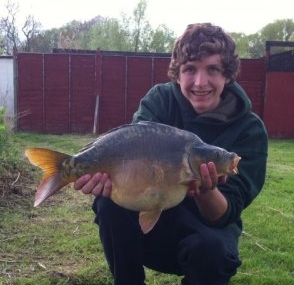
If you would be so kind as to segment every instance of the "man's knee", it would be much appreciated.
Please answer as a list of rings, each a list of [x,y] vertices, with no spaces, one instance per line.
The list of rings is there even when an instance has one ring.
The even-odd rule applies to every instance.
[[[215,231],[212,235],[206,231],[205,235],[194,234],[186,238],[180,243],[179,256],[179,262],[185,275],[191,280],[196,283],[197,280],[201,284],[220,284],[215,282],[218,280],[224,280],[224,285],[237,271],[237,267],[241,265],[238,255],[237,245],[232,245],[230,240],[227,244],[225,239],[215,234]]]

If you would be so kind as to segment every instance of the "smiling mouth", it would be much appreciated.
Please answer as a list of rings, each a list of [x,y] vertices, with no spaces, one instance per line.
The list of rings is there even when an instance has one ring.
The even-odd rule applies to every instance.
[[[212,92],[210,91],[199,91],[191,90],[192,93],[197,96],[205,96],[210,94]]]

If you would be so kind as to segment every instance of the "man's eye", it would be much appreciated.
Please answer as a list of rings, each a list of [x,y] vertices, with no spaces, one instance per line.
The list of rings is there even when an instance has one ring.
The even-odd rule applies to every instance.
[[[222,72],[221,68],[220,68],[216,66],[211,66],[208,68],[208,72],[211,74],[221,74]]]
[[[194,73],[195,72],[195,68],[191,66],[188,66],[184,68],[183,72]]]

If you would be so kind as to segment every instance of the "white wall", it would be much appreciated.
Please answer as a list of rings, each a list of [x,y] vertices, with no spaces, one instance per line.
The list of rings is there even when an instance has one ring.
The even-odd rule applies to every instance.
[[[13,57],[6,56],[2,57],[0,55],[0,106],[4,106],[6,110],[6,115],[10,116],[11,118],[15,117],[14,102],[14,76],[13,61]]]

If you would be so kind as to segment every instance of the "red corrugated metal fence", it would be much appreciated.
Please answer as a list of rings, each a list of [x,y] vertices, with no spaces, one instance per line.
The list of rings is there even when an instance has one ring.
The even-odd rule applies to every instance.
[[[18,83],[18,113],[23,114],[18,121],[18,129],[22,131],[59,134],[66,133],[91,133],[95,124],[99,133],[104,132],[119,125],[130,122],[141,98],[148,90],[155,83],[168,81],[166,74],[169,61],[169,54],[155,54],[109,53],[98,52],[94,54],[41,54],[21,53],[17,55]],[[99,107],[97,119],[94,123],[95,108],[97,96],[99,96]]]
[[[18,123],[18,130],[30,132],[59,134],[68,133],[92,133],[95,126],[96,133],[102,133],[117,126],[130,122],[133,114],[137,108],[140,100],[154,84],[168,81],[167,70],[170,59],[170,54],[145,54],[125,52],[112,52],[98,51],[90,53],[67,53],[41,54],[21,53],[17,54],[17,108],[19,116]],[[247,92],[253,104],[253,109],[265,122],[271,137],[294,137],[293,113],[291,109],[294,101],[293,90],[294,79],[293,72],[270,72],[266,70],[266,59],[241,59],[241,73],[238,81]],[[99,107],[95,121],[95,106]]]

